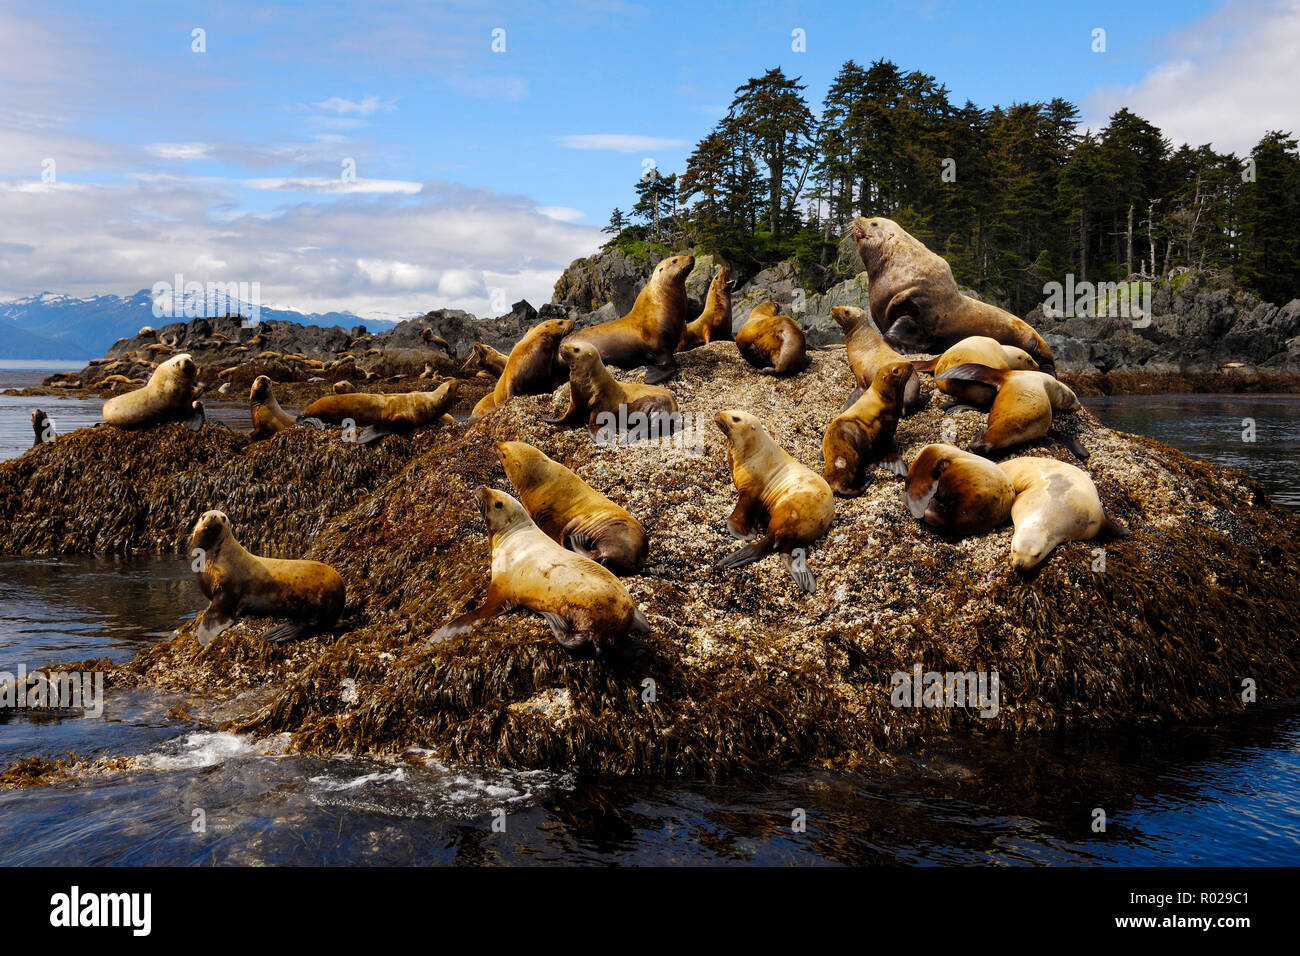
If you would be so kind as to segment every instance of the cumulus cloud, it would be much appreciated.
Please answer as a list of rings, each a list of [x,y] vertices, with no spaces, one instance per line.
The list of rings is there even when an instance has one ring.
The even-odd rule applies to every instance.
[[[633,153],[656,149],[679,147],[686,145],[685,141],[674,139],[626,134],[579,134],[560,137],[559,144],[567,148],[590,150],[606,150],[624,153]]]
[[[1095,129],[1104,125],[1111,114],[1124,105],[1158,126],[1175,145],[1212,143],[1216,149],[1244,155],[1269,130],[1300,132],[1300,72],[1295,69],[1296,50],[1300,50],[1300,0],[1242,0],[1228,4],[1170,37],[1163,57],[1137,84],[1126,87],[1100,89],[1082,102],[1085,123]]]

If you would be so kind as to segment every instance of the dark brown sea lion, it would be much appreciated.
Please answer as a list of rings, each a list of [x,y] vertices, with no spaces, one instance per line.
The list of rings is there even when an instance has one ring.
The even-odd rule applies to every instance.
[[[952,367],[936,377],[936,381],[951,380],[983,383],[997,388],[997,395],[989,409],[986,429],[971,443],[970,450],[986,456],[1001,452],[1046,435],[1053,422],[1054,411],[1071,412],[1081,407],[1076,395],[1070,388],[1044,372],[992,369],[982,365],[969,363]],[[1071,436],[1061,434],[1056,437],[1081,459],[1088,458],[1088,452]]]
[[[782,450],[755,416],[739,410],[724,410],[713,419],[728,440],[728,463],[740,497],[726,524],[731,535],[744,539],[764,528],[761,538],[721,558],[717,565],[729,568],[744,567],[775,551],[781,554],[783,563],[800,589],[812,594],[817,587],[806,562],[806,548],[825,534],[835,514],[835,499],[828,482]]]
[[[776,375],[789,375],[803,370],[807,365],[806,340],[802,329],[791,317],[779,314],[777,303],[767,302],[756,306],[735,336],[738,350],[743,358],[763,374]]]
[[[1054,362],[1048,345],[1032,326],[1002,309],[961,294],[947,262],[891,220],[881,217],[857,218],[852,232],[868,274],[870,311],[874,322],[892,345],[912,351],[937,352],[971,335],[990,336],[1002,344],[1018,346],[1031,354],[1045,372],[1054,372]]]
[[[173,422],[182,422],[196,431],[204,422],[201,403],[194,401],[197,394],[197,367],[188,353],[182,353],[171,358],[157,366],[143,387],[110,399],[103,406],[102,416],[108,424],[124,429],[132,429]]]
[[[253,426],[251,436],[253,440],[268,439],[281,430],[294,427],[296,419],[281,408],[274,394],[271,379],[264,375],[259,375],[254,381],[250,389],[250,413]]]
[[[680,255],[667,258],[657,265],[647,285],[641,290],[630,312],[620,318],[573,332],[565,341],[584,342],[596,347],[604,363],[625,369],[647,366],[645,382],[651,384],[667,380],[677,372],[674,354],[685,329],[687,302],[685,282],[694,265],[694,256]]]
[[[1030,570],[1043,562],[1060,543],[1073,540],[1088,540],[1103,534],[1126,537],[1128,530],[1110,518],[1103,506],[1094,483],[1087,473],[1074,466],[1053,459],[1037,457],[1021,457],[1001,462],[998,467],[1006,474],[1014,488],[1015,499],[1009,511],[1015,528],[1011,546],[1011,564],[1017,570]]]
[[[586,424],[592,435],[603,441],[612,440],[618,433],[632,428],[638,431],[646,430],[658,434],[671,433],[678,406],[673,393],[663,387],[616,381],[605,367],[595,347],[589,343],[573,340],[571,336],[561,344],[559,354],[561,361],[569,368],[570,406],[559,418],[544,419],[547,423],[562,425]]]
[[[857,497],[866,489],[869,465],[879,461],[896,474],[905,475],[906,468],[893,447],[896,429],[901,416],[906,386],[916,376],[909,363],[900,360],[879,368],[869,389],[848,409],[830,423],[823,437],[824,476],[834,493],[844,497]]]
[[[290,621],[267,630],[262,636],[265,640],[280,644],[331,629],[342,614],[346,599],[345,583],[334,569],[318,561],[261,558],[246,551],[233,536],[229,519],[223,512],[213,510],[202,515],[189,538],[189,549],[199,587],[210,602],[198,627],[197,640],[205,646],[242,616],[289,617]]]
[[[36,409],[32,412],[31,421],[34,433],[34,447],[54,440],[56,433],[53,423],[42,409]]]
[[[599,564],[556,543],[534,523],[520,502],[503,492],[479,486],[474,493],[488,529],[491,552],[491,579],[482,606],[443,625],[433,636],[431,644],[466,631],[477,621],[491,619],[520,607],[537,612],[548,622],[559,644],[572,651],[588,652],[600,657],[621,653],[630,634],[650,632],[649,623],[617,577]]]
[[[849,404],[854,403],[871,384],[879,368],[904,360],[902,356],[887,343],[876,328],[868,312],[856,306],[838,306],[831,309],[831,317],[844,331],[848,362],[857,382],[857,389],[850,397]],[[928,396],[921,390],[919,375],[911,374],[906,382],[903,405],[903,415],[911,415],[928,404]]]
[[[905,484],[904,499],[913,516],[946,535],[957,538],[983,534],[1005,523],[1009,517],[1015,495],[1013,486],[1005,473],[993,462],[949,444],[932,444],[924,447],[908,470]]]
[[[509,478],[533,521],[553,540],[621,575],[638,573],[648,554],[648,538],[643,526],[629,513],[589,486],[573,472],[532,446],[522,442],[495,442],[495,448]]]
[[[354,436],[357,443],[366,444],[390,433],[407,434],[419,427],[446,423],[444,416],[454,400],[453,381],[448,381],[432,392],[331,394],[315,400],[305,408],[296,421],[300,424],[313,424],[320,428],[323,424],[350,425],[364,429]]]
[[[690,350],[713,341],[733,340],[731,288],[732,280],[730,268],[724,264],[714,276],[709,287],[705,309],[698,318],[687,324],[677,348],[678,352]]]

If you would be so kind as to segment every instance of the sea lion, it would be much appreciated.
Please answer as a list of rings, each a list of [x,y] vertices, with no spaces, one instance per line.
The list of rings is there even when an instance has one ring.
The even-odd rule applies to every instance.
[[[503,374],[509,357],[491,346],[480,342],[475,342],[472,350],[462,369],[467,370],[477,368],[487,371],[498,377]]]
[[[34,433],[33,447],[55,440],[56,433],[54,424],[43,410],[38,408],[32,412],[31,421]]]
[[[347,380],[337,380],[332,387],[333,394],[347,394],[354,391],[352,384]]]
[[[680,352],[690,350],[713,341],[733,339],[731,288],[732,280],[730,268],[724,264],[714,276],[709,287],[705,308],[699,317],[687,324],[676,350]]]
[[[1110,518],[1103,506],[1094,483],[1087,473],[1072,465],[1052,459],[1037,457],[1020,457],[999,463],[998,467],[1006,474],[1014,487],[1015,499],[1011,507],[1011,516],[1015,528],[1011,546],[1011,564],[1017,571],[1027,571],[1042,563],[1059,544],[1073,540],[1088,540],[1103,534],[1126,537],[1128,530]]]
[[[1071,412],[1081,407],[1076,395],[1069,387],[1044,372],[989,368],[982,365],[968,363],[951,367],[936,377],[936,381],[952,380],[984,383],[997,389],[997,395],[989,409],[986,429],[971,443],[970,450],[982,455],[989,456],[1046,435],[1053,422],[1055,411]],[[1089,453],[1071,436],[1058,433],[1056,437],[1080,459],[1086,459]]]
[[[390,433],[407,434],[418,427],[446,423],[444,416],[454,399],[453,388],[455,381],[449,381],[431,392],[331,394],[317,399],[307,406],[299,416],[296,422],[321,427],[325,424],[344,424],[350,421],[353,426],[366,426],[355,437],[357,443],[366,444]]]
[[[295,426],[295,418],[284,411],[279,404],[274,394],[271,379],[264,375],[260,375],[253,381],[250,391],[250,413],[253,426],[251,436],[253,440],[268,439],[281,430]]]
[[[629,513],[589,486],[573,472],[532,446],[522,442],[495,442],[495,448],[509,478],[533,521],[553,540],[621,575],[636,574],[643,565],[648,554],[648,538],[643,526]]]
[[[878,368],[868,391],[829,424],[823,436],[824,477],[835,494],[845,497],[858,497],[867,485],[869,464],[882,460],[888,469],[901,476],[906,474],[906,467],[893,447],[896,429],[902,413],[907,383],[916,378],[910,363],[900,360]]]
[[[284,643],[332,628],[342,613],[346,598],[344,582],[332,567],[317,561],[261,558],[246,551],[233,536],[229,519],[222,511],[212,510],[201,515],[188,542],[198,585],[210,602],[199,625],[196,638],[203,647],[242,616],[289,617],[289,622],[268,629],[261,637],[273,643]]]
[[[194,400],[198,370],[190,355],[182,352],[158,365],[144,386],[108,400],[103,406],[102,414],[106,423],[122,429],[132,429],[172,422],[183,422],[187,427],[197,430],[204,422],[201,405]]]
[[[558,358],[557,349],[561,341],[573,331],[574,323],[567,319],[550,319],[533,325],[513,347],[488,401],[486,397],[477,404],[471,418],[476,419],[514,396],[545,394],[551,392],[563,382],[568,373]]]
[[[971,335],[988,335],[1003,344],[1019,346],[1032,355],[1044,371],[1054,373],[1053,355],[1042,336],[1029,324],[1002,309],[961,294],[948,263],[891,220],[882,217],[856,218],[852,233],[868,275],[870,309],[873,320],[891,344],[912,351],[940,351]]]
[[[561,547],[535,524],[521,503],[506,493],[480,486],[474,492],[490,537],[491,577],[483,605],[446,623],[433,636],[431,644],[468,630],[476,621],[491,619],[521,606],[544,616],[558,642],[568,650],[604,657],[620,653],[630,633],[650,633],[649,623],[616,576],[597,562]]]
[[[831,309],[831,318],[843,329],[848,361],[857,383],[857,389],[851,395],[846,407],[856,401],[866,389],[870,388],[877,371],[883,367],[903,360],[903,356],[888,344],[874,325],[868,312],[856,306],[836,306]],[[904,389],[903,415],[913,414],[928,404],[928,396],[921,390],[919,375],[911,374]]]
[[[620,318],[573,332],[565,341],[584,342],[596,347],[604,363],[626,370],[648,365],[644,380],[651,385],[669,379],[678,371],[674,354],[682,338],[686,320],[687,300],[685,282],[694,265],[694,256],[679,255],[664,259],[655,268],[648,283],[639,293],[630,312]]]
[[[937,377],[954,366],[969,363],[984,365],[990,368],[1034,371],[1038,370],[1038,364],[1028,352],[1016,346],[1003,345],[988,336],[970,336],[949,348],[939,357],[911,363],[918,371],[929,372]],[[945,379],[936,383],[937,387],[957,401],[948,405],[966,404],[986,410],[997,396],[995,387],[973,382]]]
[[[679,406],[671,391],[658,386],[619,382],[608,372],[594,344],[568,338],[559,348],[559,359],[569,368],[570,404],[566,412],[557,418],[542,419],[547,423],[561,425],[586,424],[592,435],[602,442],[613,440],[618,432],[632,432],[631,440],[672,431]]]
[[[954,538],[981,535],[1005,523],[1010,515],[1015,493],[1011,480],[997,465],[987,459],[948,444],[931,444],[923,447],[906,474],[904,498],[913,516],[939,531]]]
[[[724,410],[713,418],[728,440],[728,464],[739,493],[738,501],[726,524],[731,535],[745,539],[764,526],[764,534],[758,540],[721,558],[716,564],[729,568],[743,567],[776,550],[796,584],[807,593],[815,592],[815,581],[805,562],[805,549],[825,533],[835,515],[835,498],[827,481],[783,451],[755,416],[739,410]]]
[[[767,302],[755,307],[746,321],[735,335],[735,341],[741,356],[763,374],[786,375],[802,371],[807,365],[806,340],[802,329],[791,317],[779,314],[776,302]]]

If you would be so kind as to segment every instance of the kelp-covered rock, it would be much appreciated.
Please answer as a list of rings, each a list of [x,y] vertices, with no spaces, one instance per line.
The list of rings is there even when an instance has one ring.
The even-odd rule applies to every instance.
[[[337,632],[281,648],[259,640],[269,621],[241,621],[201,652],[189,624],[112,675],[115,682],[189,691],[223,702],[226,727],[263,736],[287,732],[305,750],[391,752],[418,745],[447,758],[488,764],[650,775],[707,774],[785,764],[877,765],[898,748],[953,732],[1017,732],[1140,724],[1218,716],[1242,709],[1242,680],[1255,680],[1261,700],[1299,692],[1300,520],[1271,505],[1247,476],[1200,462],[1157,443],[1111,432],[1084,411],[1061,422],[1093,453],[1087,464],[1111,513],[1132,529],[1127,540],[1068,543],[1028,577],[1009,566],[1010,526],[976,539],[947,542],[915,521],[900,498],[902,481],[880,469],[862,498],[839,501],[835,522],[807,558],[819,590],[803,596],[774,556],[740,572],[715,568],[712,561],[735,546],[723,523],[736,498],[713,413],[732,406],[759,415],[782,446],[819,472],[821,436],[853,384],[841,350],[814,352],[809,370],[788,380],[758,375],[738,358],[733,342],[719,342],[680,356],[681,374],[669,384],[699,432],[667,446],[601,447],[582,429],[557,429],[540,422],[564,394],[514,399],[479,421],[342,452],[336,435],[306,433],[233,454],[227,438],[160,430],[152,441],[109,431],[63,450],[70,461],[44,476],[30,454],[0,467],[1,509],[13,517],[13,488],[34,477],[34,495],[93,494],[97,458],[114,456],[139,468],[137,497],[192,479],[179,470],[160,480],[148,459],[182,459],[192,443],[216,443],[228,468],[209,454],[211,500],[191,506],[224,508],[242,540],[273,539],[297,507],[318,507],[304,524],[305,556],[331,563],[348,582],[349,606]],[[504,438],[531,442],[642,520],[652,538],[648,565],[625,583],[654,626],[638,660],[620,666],[569,657],[538,616],[520,611],[431,648],[424,645],[443,622],[482,600],[488,580],[488,545],[471,493],[480,482],[511,490],[491,446]],[[899,708],[891,700],[892,677],[917,665],[934,672],[999,672],[997,715],[983,720],[973,707]],[[374,456],[376,472],[352,501],[331,483],[323,495],[278,471],[252,510],[230,498],[232,482],[255,473],[247,456],[320,475],[360,467],[351,454]],[[899,424],[898,443],[907,459],[950,427],[964,446],[984,424],[979,412],[946,417],[933,397],[927,409]],[[96,509],[65,509],[64,540],[88,540]],[[10,547],[40,540],[26,511],[9,534]],[[1044,440],[1016,453],[1066,458],[1060,446]]]

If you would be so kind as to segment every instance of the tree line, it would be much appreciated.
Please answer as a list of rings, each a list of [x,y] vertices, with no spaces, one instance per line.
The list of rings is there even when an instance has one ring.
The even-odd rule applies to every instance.
[[[605,231],[615,234],[610,244],[688,242],[749,272],[790,258],[816,283],[839,280],[833,269],[836,245],[855,214],[891,217],[948,259],[958,280],[1023,313],[1042,300],[1044,285],[1071,273],[1081,282],[1120,281],[1129,276],[1164,277],[1177,267],[1229,270],[1240,285],[1271,301],[1284,302],[1300,293],[1300,153],[1291,132],[1267,131],[1246,157],[1216,151],[1208,145],[1174,147],[1156,126],[1127,109],[1117,111],[1102,130],[1079,132],[1079,109],[1062,99],[983,109],[968,101],[957,107],[936,78],[881,59],[864,68],[852,60],[841,66],[815,115],[800,81],[775,68],[737,88],[727,113],[697,144],[680,172],[647,171],[636,184],[636,202],[629,215],[616,208]]]

